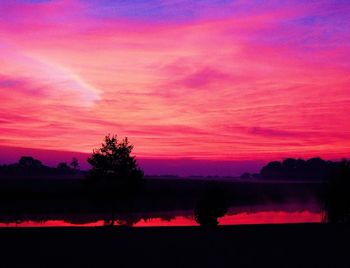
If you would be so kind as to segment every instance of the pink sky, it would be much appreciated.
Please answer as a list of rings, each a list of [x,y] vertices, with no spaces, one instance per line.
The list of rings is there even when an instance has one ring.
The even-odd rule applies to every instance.
[[[135,154],[140,158],[218,160],[258,160],[319,156],[326,158],[348,157],[350,153],[350,125],[348,117],[350,113],[350,5],[343,1],[287,1],[282,5],[275,1],[267,1],[263,6],[257,1],[148,1],[131,4],[126,1],[81,1],[75,0],[35,1],[0,1],[0,137],[1,155],[6,155],[5,147],[20,147],[89,153],[102,142],[104,135],[110,133],[128,137],[135,146]]]

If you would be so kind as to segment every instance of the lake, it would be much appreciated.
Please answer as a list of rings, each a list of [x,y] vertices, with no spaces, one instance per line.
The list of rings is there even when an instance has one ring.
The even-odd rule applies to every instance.
[[[322,222],[323,214],[323,209],[321,204],[316,202],[291,202],[279,204],[275,203],[249,206],[242,206],[230,207],[226,215],[218,219],[220,225],[269,224],[300,223],[313,223]],[[112,214],[104,213],[98,214],[34,214],[17,216],[11,215],[0,215],[0,227],[60,227],[79,226],[83,227],[102,226],[109,224]],[[113,215],[116,220],[114,225],[126,225],[134,227],[177,226],[198,226],[193,217],[193,211],[188,210],[182,211],[172,211],[124,214]]]

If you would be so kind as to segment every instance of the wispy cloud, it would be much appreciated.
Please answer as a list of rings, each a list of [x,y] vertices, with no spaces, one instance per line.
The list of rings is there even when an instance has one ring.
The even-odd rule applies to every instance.
[[[2,108],[0,114],[0,144],[6,145],[86,151],[97,145],[105,133],[116,133],[130,137],[136,146],[136,154],[147,157],[179,157],[241,159],[283,156],[287,152],[296,155],[344,156],[350,152],[350,125],[346,122],[350,109],[349,77],[350,47],[348,42],[350,35],[350,5],[345,1],[286,1],[282,4],[277,1],[233,1],[89,1],[68,0],[40,1],[0,1],[0,95]]]

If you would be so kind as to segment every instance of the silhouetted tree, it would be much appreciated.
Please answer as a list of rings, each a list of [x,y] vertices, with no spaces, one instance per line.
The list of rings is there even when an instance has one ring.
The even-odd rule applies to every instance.
[[[325,221],[333,223],[350,222],[350,160],[343,160],[343,161],[333,166],[332,174],[329,179],[328,184],[328,190],[326,204],[326,210]]]
[[[243,173],[240,177],[242,179],[251,179],[251,174],[248,172]]]
[[[66,162],[60,162],[57,166],[57,172],[60,174],[64,175],[72,173],[72,169],[70,168]]]
[[[92,167],[87,176],[88,187],[94,196],[98,195],[103,198],[98,198],[107,205],[111,211],[111,220],[106,221],[113,225],[114,225],[115,219],[115,211],[117,199],[118,199],[118,205],[125,209],[130,206],[131,198],[138,187],[143,177],[143,171],[138,166],[135,157],[131,155],[133,148],[126,137],[119,142],[116,136],[107,135],[99,149],[93,151],[92,156],[88,158],[88,162]]]
[[[73,157],[71,162],[70,164],[71,168],[75,171],[78,171],[80,167],[79,164],[78,159],[75,157]]]
[[[197,223],[204,227],[216,227],[218,224],[218,218],[224,216],[228,210],[228,206],[226,198],[226,194],[224,190],[216,183],[212,182],[208,187],[208,188],[204,194],[197,203],[194,212],[194,217]]]
[[[42,162],[33,158],[33,157],[28,156],[24,156],[22,157],[21,157],[18,163],[18,164],[9,165],[10,170],[15,171],[15,174],[22,175],[33,175],[50,174],[52,173],[54,169],[48,167],[42,164]]]
[[[73,174],[74,170],[64,162],[59,163],[57,167],[55,168],[44,165],[41,161],[34,158],[30,156],[22,156],[17,163],[10,164],[6,165],[0,165],[0,176],[4,175],[25,176],[43,176],[62,175]]]
[[[261,179],[261,175],[257,173],[254,173],[250,176],[254,179]]]
[[[287,158],[281,162],[277,161],[273,161],[269,163],[261,169],[260,174],[263,179],[284,180],[316,180],[321,181],[325,179],[330,176],[332,170],[335,163],[330,161],[326,161],[320,158],[312,158],[307,160],[299,159]]]
[[[263,178],[270,179],[280,179],[282,176],[282,164],[278,161],[272,161],[274,162],[269,162],[267,165],[262,168],[260,173]]]
[[[282,164],[283,174],[286,180],[287,179],[292,179],[296,176],[297,170],[297,160],[292,158],[288,158],[284,160],[283,160]]]
[[[99,149],[93,151],[92,156],[88,158],[88,162],[92,167],[88,175],[89,179],[106,183],[110,186],[115,185],[121,186],[122,185],[133,185],[138,182],[143,178],[143,171],[138,166],[135,157],[130,155],[133,149],[133,145],[131,145],[126,137],[120,142],[118,142],[117,136],[113,135],[114,136],[106,135],[104,142]]]
[[[61,162],[57,165],[57,169],[62,170],[70,170],[70,168],[66,162]]]
[[[18,163],[20,168],[27,169],[41,169],[43,166],[41,161],[37,160],[32,157],[26,156],[22,156],[24,157],[21,157]]]

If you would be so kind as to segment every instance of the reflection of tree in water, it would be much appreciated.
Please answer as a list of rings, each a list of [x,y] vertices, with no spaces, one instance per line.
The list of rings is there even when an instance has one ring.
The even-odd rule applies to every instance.
[[[213,182],[208,185],[208,189],[206,191],[197,203],[194,212],[194,217],[197,223],[204,227],[214,227],[218,225],[218,218],[223,216],[227,213],[228,209],[226,194],[223,188],[218,184]]]
[[[95,223],[99,225],[112,225],[111,213],[107,209],[102,211],[91,213],[78,212],[74,213],[69,212],[65,213],[58,213],[46,214],[45,212],[41,213],[26,213],[22,214],[17,211],[17,215],[9,214],[0,214],[0,221],[1,223],[13,225],[17,223],[20,224],[24,224],[29,222],[40,223],[44,226],[47,221],[57,221],[58,224],[62,223],[62,225],[86,225]],[[172,221],[188,219],[193,223],[194,217],[193,210],[157,211],[142,211],[142,209],[137,212],[121,211],[115,211],[115,225],[122,225],[127,226],[138,224],[152,225],[153,221],[158,225],[160,221],[164,221],[164,225]],[[246,206],[237,205],[235,206],[230,206],[229,211],[225,214],[234,215],[239,215],[240,213],[253,214],[259,212],[300,212],[305,210],[316,213],[320,213],[322,211],[321,204],[317,203],[307,204],[303,202],[298,203],[281,204],[269,204]],[[201,200],[203,200],[204,193]]]
[[[115,225],[126,226],[130,227],[137,223],[141,220],[144,220],[145,222],[151,219],[151,217],[147,217],[139,215],[129,214],[124,214],[122,215],[117,215],[117,218],[113,219],[108,219],[104,220],[104,225],[107,226],[113,226]]]
[[[161,220],[169,222],[175,219],[177,217],[174,215],[170,216],[172,215],[165,215],[160,217],[161,219]]]
[[[111,214],[97,215],[73,214],[75,215],[49,215],[45,214],[20,216],[13,216],[6,218],[1,219],[0,223],[9,224],[18,224],[18,225],[30,222],[41,224],[44,226],[46,222],[53,221],[61,221],[68,224],[77,225],[82,225],[94,223],[102,221],[104,226],[132,226],[141,221],[148,222],[154,219],[160,219],[163,221],[170,221],[176,218],[176,215],[166,215],[162,214],[150,215],[150,216],[142,214],[126,213],[114,213],[115,218],[111,218]]]

